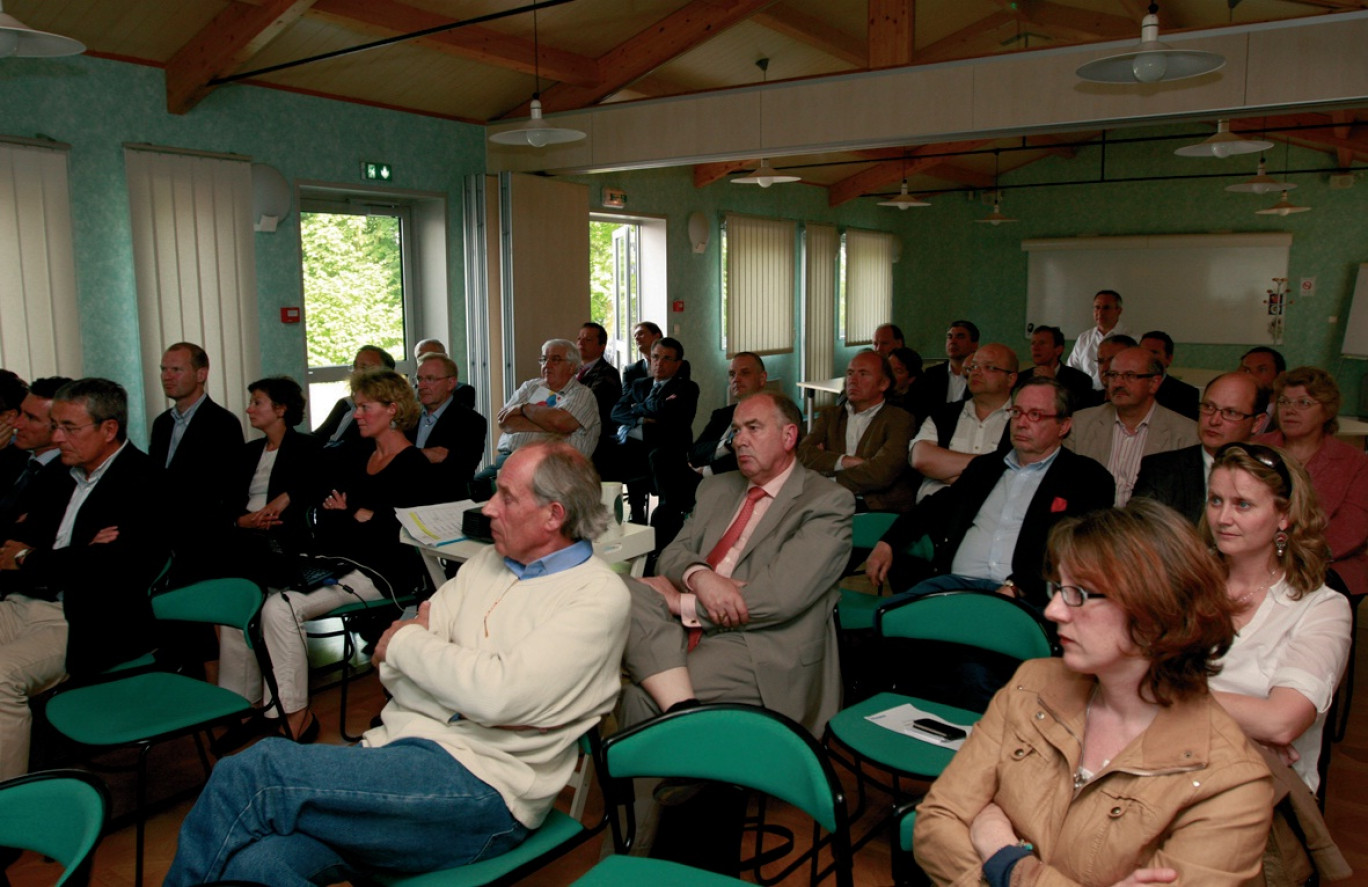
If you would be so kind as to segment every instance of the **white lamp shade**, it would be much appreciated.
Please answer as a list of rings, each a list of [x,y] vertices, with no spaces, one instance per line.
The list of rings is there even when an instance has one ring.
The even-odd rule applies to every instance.
[[[801,181],[801,177],[782,173],[773,168],[766,159],[762,159],[760,165],[750,173],[746,175],[732,178],[730,182],[741,184],[756,184],[763,188],[768,188],[774,184],[791,183]]]
[[[254,232],[274,233],[280,221],[288,215],[292,202],[292,191],[288,182],[280,172],[271,166],[261,163],[253,163],[252,167],[253,209]]]
[[[539,99],[533,99],[530,106],[530,118],[519,126],[497,132],[489,136],[489,141],[503,145],[540,148],[550,144],[560,144],[577,141],[586,138],[586,133],[574,129],[552,126],[543,119],[541,103]]]
[[[36,30],[24,24],[11,16],[0,11],[0,58],[13,56],[22,57],[56,57],[81,54],[86,48],[84,44],[74,39],[60,35]]]
[[[1179,156],[1224,158],[1243,154],[1260,153],[1272,148],[1274,144],[1268,140],[1247,138],[1230,132],[1228,120],[1219,120],[1218,131],[1207,139],[1199,143],[1178,148],[1174,153]]]
[[[1200,76],[1221,69],[1225,64],[1225,58],[1215,53],[1197,50],[1176,49],[1158,40],[1158,16],[1152,13],[1146,15],[1142,21],[1141,43],[1133,51],[1090,61],[1076,69],[1076,76],[1089,81],[1103,83],[1143,83],[1168,82]]]

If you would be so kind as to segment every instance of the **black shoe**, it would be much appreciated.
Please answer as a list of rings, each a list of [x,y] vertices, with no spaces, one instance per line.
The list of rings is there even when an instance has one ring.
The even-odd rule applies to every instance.
[[[309,714],[310,720],[298,736],[291,737],[297,744],[310,744],[315,742],[319,738],[321,728],[319,719],[311,711]]]

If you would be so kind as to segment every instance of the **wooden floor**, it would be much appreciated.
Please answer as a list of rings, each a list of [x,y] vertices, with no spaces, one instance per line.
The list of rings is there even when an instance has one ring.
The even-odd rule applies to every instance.
[[[1347,738],[1335,747],[1330,770],[1326,819],[1336,840],[1356,872],[1354,877],[1336,885],[1368,885],[1368,654],[1357,660],[1358,695],[1351,713]],[[145,883],[159,885],[174,855],[178,826],[189,808],[202,773],[190,740],[168,746],[153,762],[155,776],[149,797],[164,798],[180,792],[186,796],[156,813],[149,821]],[[91,883],[99,887],[132,887],[134,872],[134,828],[130,825],[107,835],[98,849]],[[543,887],[569,884],[594,865],[601,851],[597,839],[522,882]],[[880,837],[858,852],[855,863],[856,885],[891,885],[889,842]],[[349,725],[352,733],[363,729],[384,700],[375,676],[363,678],[349,699]],[[8,870],[13,887],[33,887],[54,884],[59,868],[29,852]],[[342,743],[338,733],[338,690],[334,688],[316,693],[314,707],[323,722],[322,742]],[[109,779],[115,798],[115,815],[125,815],[132,805],[133,789],[130,779],[116,775]],[[597,790],[591,796],[586,820],[601,811]],[[806,883],[805,871],[787,878],[785,885]],[[562,810],[568,807],[569,791],[560,798]],[[796,825],[803,820],[790,816]],[[1360,640],[1366,630],[1361,623]],[[1359,647],[1368,652],[1368,643]]]

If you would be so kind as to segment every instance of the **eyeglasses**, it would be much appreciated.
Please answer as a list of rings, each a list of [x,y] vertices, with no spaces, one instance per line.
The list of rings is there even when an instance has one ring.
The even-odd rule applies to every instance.
[[[1295,408],[1297,410],[1306,410],[1322,403],[1321,401],[1307,398],[1291,399],[1281,397],[1276,400],[1277,406],[1281,409]]]
[[[1013,374],[1015,371],[984,363],[965,363],[964,370],[968,372],[973,372],[981,370],[987,372],[996,372],[1006,374]]]
[[[568,359],[562,356],[546,356],[544,355],[539,358],[539,364],[545,365],[548,364],[555,364],[568,362]]]
[[[63,422],[53,424],[53,431],[59,431],[65,435],[69,436],[80,430],[100,425],[102,423],[96,422],[81,424],[68,423]]]
[[[1010,418],[1017,420],[1026,420],[1032,423],[1038,423],[1046,419],[1052,419],[1060,417],[1058,413],[1044,413],[1037,409],[1023,410],[1016,407],[1010,407],[1008,411]]]
[[[1274,471],[1281,479],[1288,494],[1292,492],[1292,482],[1289,470],[1278,452],[1270,447],[1264,445],[1247,442],[1233,442],[1223,446],[1217,450],[1214,457],[1218,463],[1225,452],[1232,450],[1237,450],[1244,453],[1258,463]]]
[[[432,384],[445,379],[452,378],[454,377],[450,375],[435,376],[427,375],[419,375],[416,380],[420,383]]]
[[[1108,382],[1112,382],[1121,381],[1129,384],[1141,379],[1147,379],[1157,377],[1158,373],[1147,373],[1119,372],[1109,370],[1101,374],[1103,379]]]
[[[1204,416],[1209,416],[1219,413],[1222,419],[1233,422],[1252,418],[1257,414],[1249,413],[1245,413],[1229,408],[1221,408],[1210,402],[1202,401],[1199,405],[1199,411]]]
[[[1063,585],[1053,582],[1047,582],[1047,591],[1052,600],[1056,595],[1062,596],[1065,604],[1070,607],[1077,608],[1082,607],[1088,600],[1096,598],[1105,599],[1107,595],[1072,585]]]

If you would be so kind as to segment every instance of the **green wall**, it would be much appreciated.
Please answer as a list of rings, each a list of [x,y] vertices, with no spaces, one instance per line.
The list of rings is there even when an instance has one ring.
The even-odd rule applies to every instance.
[[[448,202],[448,268],[454,341],[448,343],[463,364],[465,347],[464,278],[461,214],[462,176],[484,169],[484,136],[482,127],[257,87],[229,86],[217,89],[188,114],[177,116],[166,113],[164,78],[161,69],[81,56],[62,59],[6,59],[0,62],[0,135],[48,138],[71,144],[70,161],[75,249],[85,373],[119,380],[129,389],[132,436],[144,441],[141,375],[155,371],[160,354],[142,355],[137,326],[137,305],[122,145],[132,142],[246,155],[277,168],[292,183],[302,180],[358,184],[361,159],[388,160],[396,170],[395,188],[446,193]],[[274,234],[255,235],[263,373],[286,373],[304,381],[305,363],[302,325],[280,324],[279,307],[302,305],[298,216],[293,211]]]

